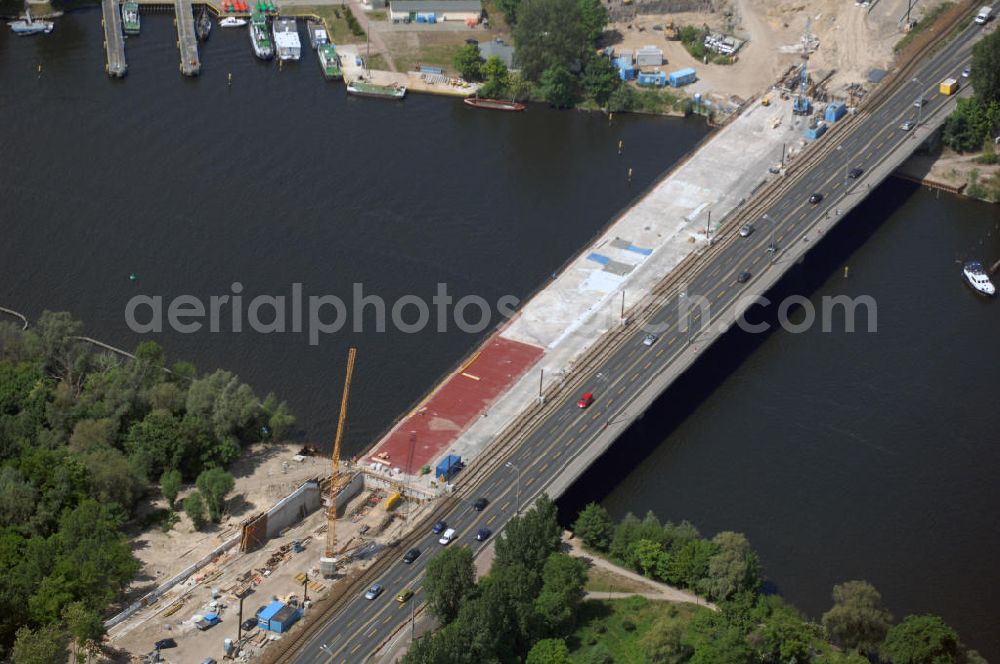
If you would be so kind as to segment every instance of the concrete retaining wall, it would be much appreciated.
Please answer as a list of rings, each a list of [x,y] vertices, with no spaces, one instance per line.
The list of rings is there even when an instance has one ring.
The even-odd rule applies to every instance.
[[[267,513],[267,538],[270,539],[277,536],[285,529],[295,524],[320,507],[321,503],[321,496],[319,482],[310,481],[305,483],[295,491],[279,501]]]

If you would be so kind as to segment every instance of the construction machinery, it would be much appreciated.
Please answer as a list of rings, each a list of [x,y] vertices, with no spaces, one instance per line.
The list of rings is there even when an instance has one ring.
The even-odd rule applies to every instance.
[[[798,92],[793,101],[793,114],[798,115],[808,115],[812,112],[811,103],[807,96],[808,78],[808,62],[811,44],[812,44],[811,25],[811,17],[807,17],[805,32],[803,37],[802,52],[802,62],[800,70]]]
[[[327,578],[332,578],[337,571],[336,533],[335,529],[337,508],[336,493],[339,485],[340,449],[344,431],[349,393],[355,361],[356,349],[351,347],[348,352],[345,377],[335,439],[332,454],[332,475],[327,507],[327,515],[328,523],[324,553],[320,560],[320,570],[322,575]]]

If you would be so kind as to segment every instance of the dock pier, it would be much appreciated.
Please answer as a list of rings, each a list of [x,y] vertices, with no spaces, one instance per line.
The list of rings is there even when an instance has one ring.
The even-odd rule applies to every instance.
[[[180,59],[179,69],[186,76],[197,76],[200,72],[200,61],[195,30],[193,9],[191,0],[174,0],[175,16],[175,22],[178,38],[177,43]]]
[[[128,68],[125,56],[124,38],[122,28],[119,0],[102,0],[102,10],[103,14],[102,21],[104,32],[106,52],[106,71],[110,77],[124,77]]]

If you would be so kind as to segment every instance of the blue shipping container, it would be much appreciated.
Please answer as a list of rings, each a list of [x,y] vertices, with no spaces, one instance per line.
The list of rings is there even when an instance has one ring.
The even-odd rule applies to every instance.
[[[632,67],[620,67],[619,70],[619,76],[622,81],[633,80],[636,76],[636,70]]]
[[[443,74],[442,68],[429,66],[421,65],[419,69],[421,73],[434,74]]]
[[[449,455],[440,461],[436,468],[435,477],[449,480],[462,468],[461,457],[457,455]]]
[[[667,75],[663,72],[644,73],[640,72],[637,78],[637,84],[641,86],[649,86],[662,87],[666,85],[667,81]]]
[[[807,127],[804,132],[804,137],[808,140],[815,140],[824,134],[827,129],[827,125],[823,123],[819,123],[816,127]]]
[[[669,76],[669,82],[671,87],[678,87],[695,82],[697,79],[696,71],[692,68],[686,68],[670,73]]]

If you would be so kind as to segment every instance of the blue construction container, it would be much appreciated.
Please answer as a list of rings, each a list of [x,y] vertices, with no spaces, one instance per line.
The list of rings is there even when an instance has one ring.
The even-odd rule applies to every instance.
[[[279,633],[287,632],[290,627],[301,617],[301,613],[299,609],[284,604],[278,600],[274,600],[257,613],[258,625],[261,629]]]
[[[422,73],[431,74],[443,74],[443,69],[439,67],[428,66],[424,65],[420,65],[418,70]]]
[[[637,84],[640,86],[649,86],[662,87],[667,84],[667,76],[665,72],[659,71],[646,73],[641,72],[637,74]]]
[[[447,456],[439,462],[436,468],[435,477],[443,479],[443,481],[448,481],[463,468],[460,456],[451,454]]]
[[[846,105],[840,101],[834,101],[827,105],[825,113],[825,120],[828,122],[835,122],[842,118],[846,113]]]
[[[814,127],[807,127],[804,132],[804,137],[808,140],[815,140],[824,134],[828,127],[825,123],[821,122]]]
[[[671,87],[678,87],[692,83],[697,80],[697,76],[696,71],[692,68],[683,68],[685,69],[678,70],[669,74],[669,83]]]

